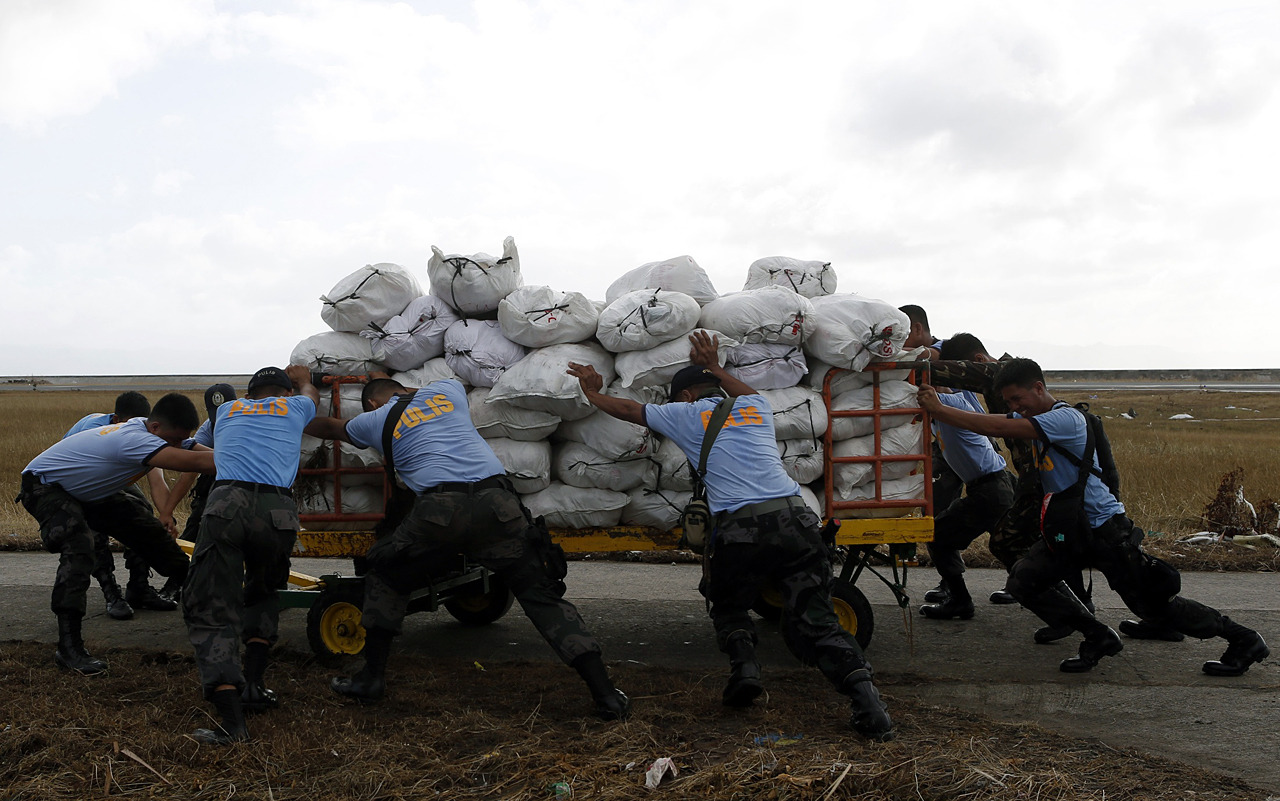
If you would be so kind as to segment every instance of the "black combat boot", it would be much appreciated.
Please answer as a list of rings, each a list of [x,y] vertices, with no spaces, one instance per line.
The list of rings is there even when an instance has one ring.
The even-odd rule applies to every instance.
[[[931,619],[942,620],[949,620],[957,617],[965,620],[974,618],[975,609],[972,598],[968,590],[962,575],[943,577],[943,583],[947,590],[947,599],[939,603],[927,604],[920,608],[920,614]]]
[[[214,692],[211,701],[221,716],[221,725],[216,729],[197,728],[193,733],[193,738],[203,744],[224,746],[248,740],[249,736],[246,726],[239,692],[233,688]]]
[[[1144,619],[1138,620],[1123,620],[1119,625],[1119,632],[1131,638],[1146,640],[1155,640],[1171,642],[1181,642],[1186,638],[1182,633],[1173,628],[1153,623]]]
[[[135,609],[158,611],[173,611],[177,609],[177,603],[167,598],[162,597],[149,583],[147,573],[140,571],[136,573],[131,572],[130,578],[125,591],[125,600]]]
[[[755,647],[751,633],[744,630],[737,630],[728,636],[724,650],[730,658],[731,674],[722,694],[722,703],[726,706],[739,708],[749,706],[763,691],[760,666],[755,655]]]
[[[269,643],[251,642],[246,643],[243,661],[243,667],[245,686],[241,693],[241,704],[245,714],[257,714],[277,707],[279,702],[276,693],[264,686],[264,675],[268,660]]]
[[[1085,632],[1085,638],[1080,644],[1078,654],[1062,661],[1060,667],[1061,672],[1076,673],[1087,672],[1097,665],[1103,657],[1112,656],[1123,650],[1123,643],[1118,634],[1103,624],[1097,623],[1098,628]]]
[[[337,694],[365,703],[375,703],[383,699],[386,687],[385,671],[392,643],[395,633],[385,629],[371,628],[366,630],[363,653],[365,658],[365,666],[352,677],[335,677],[331,680],[330,687]]]
[[[595,713],[600,719],[608,721],[624,720],[629,716],[630,702],[625,693],[615,687],[609,676],[599,653],[590,652],[577,657],[571,664],[586,683],[595,703]]]
[[[948,591],[946,580],[942,578],[936,587],[925,592],[923,598],[926,603],[937,604],[944,603],[949,597],[949,589]]]
[[[1202,668],[1204,673],[1214,676],[1236,677],[1244,674],[1253,663],[1259,662],[1270,654],[1269,648],[1258,632],[1240,625],[1223,616],[1223,631],[1221,636],[1228,640],[1229,646],[1219,660],[1206,662]]]
[[[85,649],[81,633],[82,617],[63,613],[58,615],[59,640],[55,655],[55,663],[60,667],[76,671],[83,675],[95,675],[107,671],[107,664],[101,660],[93,658]]]
[[[180,579],[173,577],[167,579],[165,583],[157,593],[164,600],[179,605],[181,601],[181,595],[184,579]]]
[[[113,575],[107,574],[98,578],[106,603],[106,612],[109,617],[116,620],[128,620],[134,616],[134,611],[130,604],[124,599],[123,594]]]
[[[845,678],[841,687],[841,692],[850,697],[852,713],[849,724],[859,734],[874,741],[887,742],[895,736],[892,722],[886,711],[886,707],[872,681],[872,674],[869,666],[854,671]]]

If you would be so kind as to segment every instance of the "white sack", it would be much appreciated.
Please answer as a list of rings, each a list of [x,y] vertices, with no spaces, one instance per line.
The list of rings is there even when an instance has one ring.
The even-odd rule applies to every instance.
[[[755,289],[772,285],[784,286],[808,298],[835,293],[837,282],[836,275],[829,262],[801,260],[782,256],[760,258],[750,265],[744,289]]]
[[[808,299],[787,288],[780,286],[768,286],[725,295],[706,304],[697,323],[700,327],[718,330],[744,343],[773,343],[793,345],[803,344],[813,333],[815,325],[813,303]]]
[[[894,456],[913,454],[922,454],[922,425],[917,423],[882,431],[880,456]],[[837,493],[848,495],[854,487],[874,480],[874,466],[870,463],[835,463],[833,467],[833,482]],[[874,454],[874,435],[868,435],[834,442],[832,454],[836,457],[866,457]],[[923,463],[916,461],[886,462],[882,464],[882,479],[889,480],[903,478],[922,469]]]
[[[611,459],[600,454],[582,443],[569,441],[553,446],[553,478],[568,485],[585,488],[590,487],[623,491],[643,486],[650,487],[656,484],[656,465],[649,459],[623,460]]]
[[[685,255],[663,261],[647,263],[626,273],[609,286],[606,292],[606,300],[609,304],[629,292],[640,289],[661,289],[682,293],[693,298],[701,305],[717,298],[718,294],[706,272],[689,256]]]
[[[495,384],[487,402],[492,403],[505,400],[523,408],[545,411],[566,420],[581,419],[596,410],[586,399],[577,379],[567,374],[568,362],[592,365],[603,378],[606,386],[615,378],[613,357],[595,342],[558,344],[535,350],[507,370]]]
[[[740,345],[729,351],[724,365],[727,372],[757,390],[778,389],[796,386],[809,370],[803,350],[797,345],[753,343]]]
[[[525,357],[527,349],[503,336],[497,320],[462,319],[450,326],[444,335],[445,361],[462,381],[472,386],[492,387],[505,371]]]
[[[290,365],[305,365],[312,371],[332,375],[364,375],[380,368],[373,359],[372,342],[355,333],[325,332],[304,339],[293,349],[289,361]]]
[[[607,458],[618,460],[626,460],[649,457],[654,454],[656,444],[653,436],[648,428],[613,417],[600,410],[581,419],[562,423],[554,434],[557,440],[581,442]]]
[[[485,439],[506,438],[522,441],[537,441],[549,437],[561,423],[560,418],[546,412],[522,408],[505,401],[488,404],[487,400],[492,390],[487,387],[478,387],[468,391],[468,403],[472,423]]]
[[[692,491],[658,490],[635,488],[628,493],[629,501],[622,511],[621,522],[625,525],[644,526],[669,531],[677,526],[684,508],[692,498]]]
[[[623,387],[620,379],[607,387],[604,393],[609,396],[628,399],[643,404],[663,404],[669,401],[668,385],[645,386],[633,385]]]
[[[602,489],[573,487],[562,483],[554,482],[546,489],[523,497],[523,501],[534,517],[544,516],[548,527],[576,529],[616,526],[619,522],[622,508],[630,501],[625,493]]]
[[[808,486],[802,484],[800,488],[800,495],[808,508],[814,512],[820,519],[825,517],[825,505],[822,497]]]
[[[618,376],[618,384],[621,388],[656,387],[668,385],[679,370],[690,365],[691,344],[687,336],[681,336],[646,350],[637,350],[618,354],[615,363]],[[716,338],[718,358],[721,365],[725,364],[729,353],[738,345],[736,341],[717,332],[697,328]]]
[[[326,479],[307,486],[296,484],[294,489],[299,514],[328,514],[340,511],[344,514],[371,514],[384,512],[384,505],[382,484],[374,485],[352,484],[349,479],[344,479],[341,492],[341,509],[337,508],[334,499],[334,486],[332,480]],[[316,531],[373,528],[374,522],[333,521],[329,522],[304,522],[304,528]]]
[[[522,495],[537,492],[547,488],[551,481],[551,444],[544,441],[530,442],[504,438],[493,438],[486,441],[512,481],[515,491]]]
[[[452,379],[461,380],[454,372],[444,357],[437,357],[414,369],[395,373],[392,378],[406,387],[421,388],[438,380]]]
[[[695,299],[683,293],[657,289],[641,289],[626,294],[611,302],[600,315],[595,335],[604,347],[614,353],[649,349],[661,343],[684,336],[697,327],[700,309]]]
[[[337,283],[330,292],[320,298],[322,302],[321,317],[334,331],[356,333],[371,323],[381,325],[402,312],[411,301],[423,294],[417,279],[404,267],[390,263],[380,263],[366,266],[350,274]]]
[[[468,316],[485,314],[497,310],[501,300],[522,284],[518,252],[513,237],[507,237],[503,243],[503,257],[497,258],[485,253],[478,253],[469,256],[456,254],[444,255],[439,248],[432,246],[433,254],[427,266],[431,294],[444,300],[453,308]]]
[[[554,344],[578,342],[591,338],[595,334],[600,314],[593,303],[580,293],[557,291],[545,286],[524,286],[516,289],[500,301],[498,308],[498,319],[505,337],[529,348],[543,347]]]
[[[682,490],[692,490],[693,486],[694,465],[690,463],[683,450],[679,448],[675,441],[668,438],[661,438],[656,451],[656,456],[658,475],[657,484],[661,489]]]
[[[806,440],[784,440],[777,442],[784,469],[790,477],[802,485],[812,483],[822,478],[824,468],[823,447],[821,441]]]
[[[886,359],[902,350],[911,325],[906,315],[888,303],[851,294],[823,295],[812,299],[816,324],[813,334],[805,342],[806,352],[824,362],[847,369],[862,370],[873,358]]]
[[[783,440],[807,438],[812,439],[820,439],[827,428],[827,413],[820,394],[807,387],[793,387],[775,390],[767,390],[760,392],[768,401],[772,408],[776,439]]]
[[[880,409],[892,409],[916,407],[918,403],[916,386],[906,381],[890,381],[880,384]],[[874,431],[873,416],[851,417],[833,417],[831,419],[831,432],[834,442],[870,434]],[[874,386],[864,386],[833,397],[831,410],[869,410],[873,408],[874,396]],[[914,418],[911,414],[881,415],[881,431],[908,424]]]
[[[372,323],[359,333],[372,342],[374,359],[392,371],[406,371],[421,367],[426,361],[442,356],[444,349],[443,341],[446,329],[460,318],[443,300],[430,295],[424,295],[415,299],[400,313],[383,324]]]
[[[906,500],[923,499],[925,475],[918,474],[907,477],[882,482],[881,500]],[[838,510],[837,516],[841,518],[884,518],[913,516],[920,514],[920,509],[915,507],[903,507],[901,508]],[[837,494],[834,500],[855,502],[875,500],[875,490],[874,481],[854,487],[848,494]]]

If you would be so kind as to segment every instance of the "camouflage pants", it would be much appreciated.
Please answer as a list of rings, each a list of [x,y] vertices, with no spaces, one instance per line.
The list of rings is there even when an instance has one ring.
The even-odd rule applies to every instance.
[[[31,474],[24,474],[20,499],[24,507],[40,525],[41,539],[47,551],[61,555],[52,593],[51,610],[56,614],[82,618],[86,610],[86,594],[95,565],[95,531],[112,537],[134,550],[161,575],[181,580],[188,572],[188,559],[151,511],[150,506],[122,491],[98,501],[82,503],[57,485],[43,485]]]
[[[563,583],[551,576],[534,546],[541,532],[531,524],[518,496],[508,489],[498,487],[470,492],[437,492],[418,495],[408,515],[393,532],[380,539],[369,549],[362,620],[363,627],[400,633],[410,592],[427,585],[433,563],[459,553],[493,571],[510,589],[528,618],[564,662],[570,663],[583,654],[602,652],[598,643],[586,627],[576,607],[563,598]]]
[[[296,507],[291,497],[268,490],[221,484],[210,491],[201,525],[201,535],[193,554],[191,568],[182,597],[184,616],[206,699],[221,685],[245,686],[240,657],[240,643],[257,637],[273,644],[278,638],[278,591],[287,585],[292,551],[299,526]]]
[[[832,575],[829,551],[821,539],[818,517],[810,511],[790,509],[750,518],[726,521],[717,526],[709,557],[709,575],[700,589],[707,598],[719,648],[725,652],[730,635],[737,631],[747,631],[755,643],[755,627],[749,612],[766,583],[778,582],[783,602],[782,633],[789,650],[806,665],[816,666],[838,690],[851,672],[868,666],[858,642],[841,627],[833,609],[830,591]]]
[[[1012,502],[1000,521],[990,533],[989,550],[1008,570],[1012,570],[1014,564],[1027,553],[1036,542],[1040,541],[1039,519],[1041,502],[1043,494],[1038,476],[1034,473],[1018,477]]]
[[[189,513],[182,532],[182,538],[193,543],[198,541],[200,529],[200,523],[215,477],[208,474],[201,474],[195,482],[189,496]]]
[[[115,583],[114,571],[115,567],[114,558],[110,548],[110,538],[103,532],[95,531],[95,547],[96,565],[92,575],[102,587],[107,588]],[[138,552],[126,546],[123,552],[123,559],[129,574],[130,583],[147,581],[151,568]],[[154,508],[135,484],[121,491],[145,507],[148,512],[154,513]]]
[[[995,531],[1014,499],[1014,481],[1012,475],[1003,470],[982,477],[966,485],[966,495],[956,499],[936,516],[934,540],[927,545],[930,556],[939,575],[945,577],[961,576],[966,569],[960,553],[985,531]]]

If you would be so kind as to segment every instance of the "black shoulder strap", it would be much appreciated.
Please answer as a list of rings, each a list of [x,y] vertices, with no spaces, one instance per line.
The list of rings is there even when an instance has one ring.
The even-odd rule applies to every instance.
[[[698,464],[695,473],[695,497],[701,497],[703,488],[702,479],[706,472],[709,454],[715,440],[731,412],[735,397],[729,397],[722,400],[715,408],[709,420],[705,431]]]
[[[1082,411],[1076,409],[1084,419],[1086,434],[1086,442],[1082,457],[1078,457],[1065,448],[1053,442],[1048,443],[1050,447],[1067,458],[1077,469],[1078,473],[1077,485],[1082,491],[1091,473],[1101,478],[1101,471],[1093,467],[1093,459],[1096,447],[1096,440],[1093,428],[1089,419],[1089,415]]]
[[[381,438],[384,461],[384,467],[390,480],[394,483],[395,479],[393,451],[393,432],[414,396],[414,391],[398,396],[385,420]]]

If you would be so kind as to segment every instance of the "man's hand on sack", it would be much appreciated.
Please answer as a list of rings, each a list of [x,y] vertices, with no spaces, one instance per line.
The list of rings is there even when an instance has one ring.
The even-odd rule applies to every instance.
[[[592,365],[569,362],[566,373],[578,379],[581,387],[586,394],[602,392],[604,385],[603,377],[598,373]]]
[[[689,340],[691,344],[690,360],[692,364],[714,369],[720,366],[718,356],[718,337],[709,334],[704,330],[698,329],[689,335]]]

